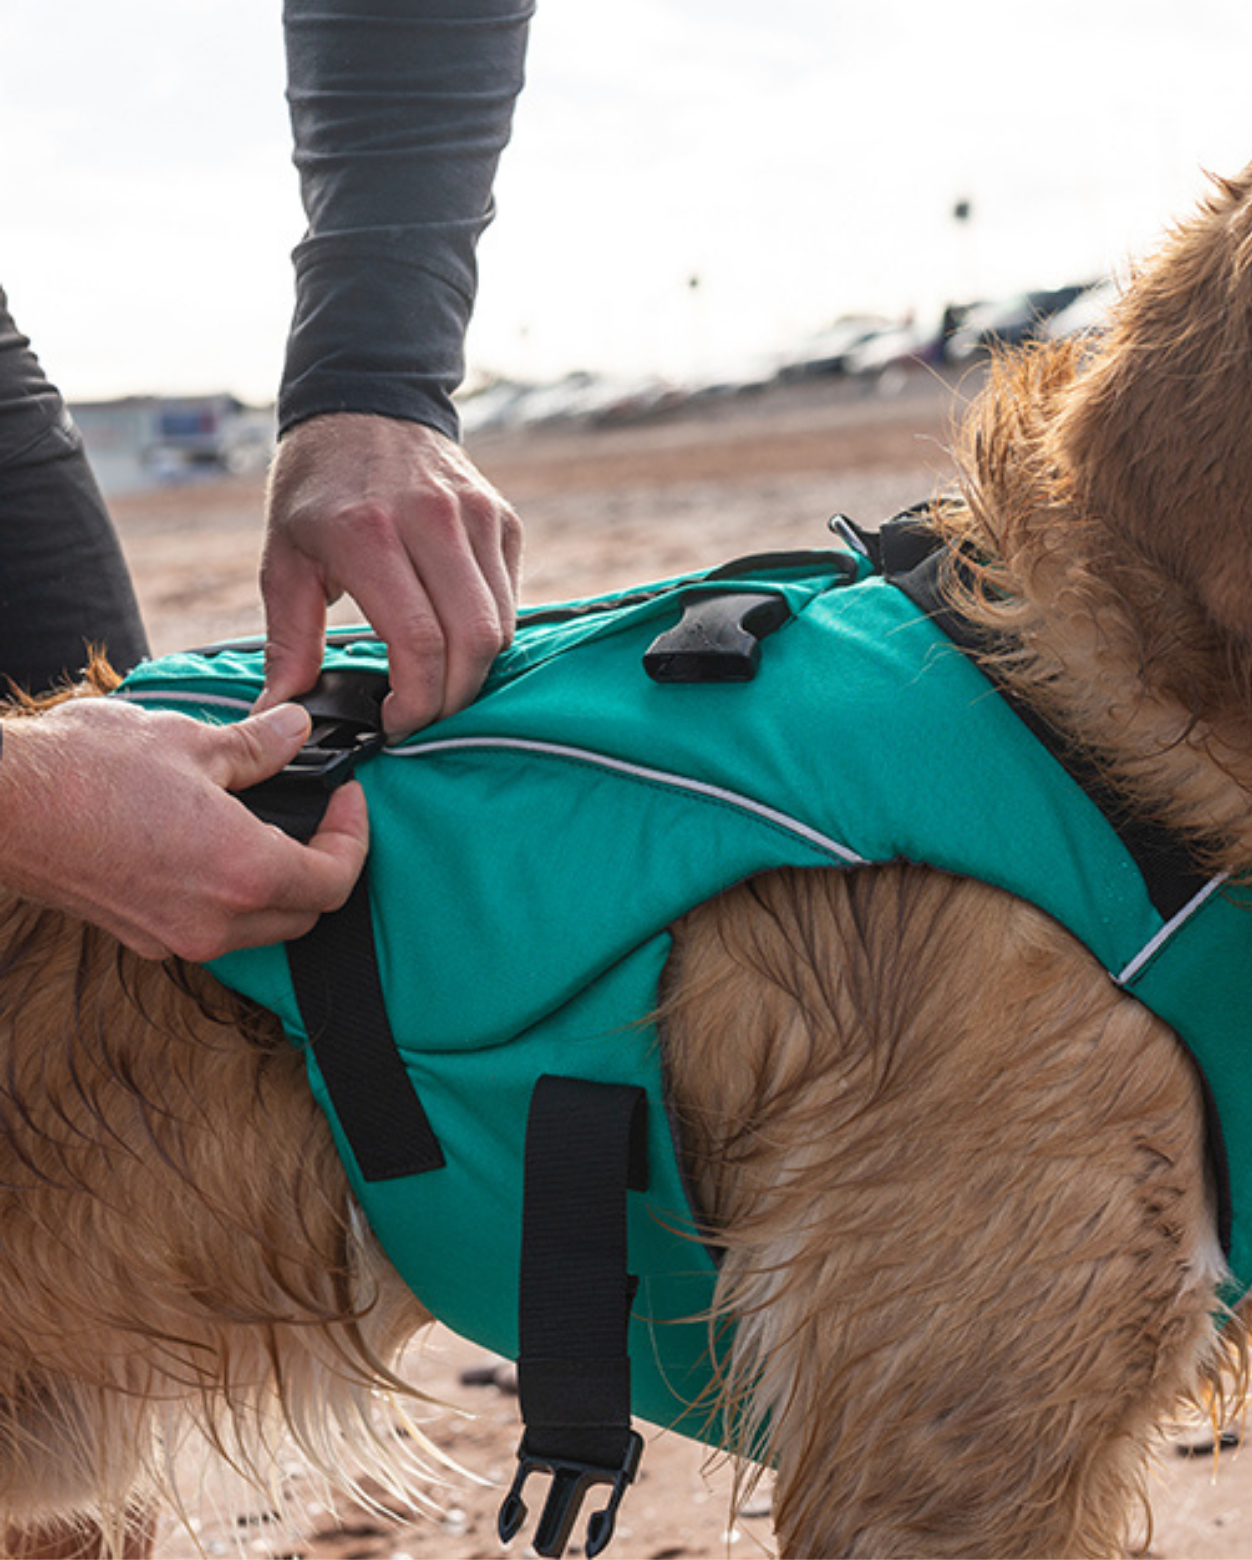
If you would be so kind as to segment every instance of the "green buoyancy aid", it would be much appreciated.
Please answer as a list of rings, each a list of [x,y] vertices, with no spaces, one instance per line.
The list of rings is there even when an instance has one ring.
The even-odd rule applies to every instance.
[[[687,910],[753,874],[779,867],[846,867],[905,860],[980,879],[1039,905],[1084,943],[1116,982],[1173,1025],[1199,1063],[1219,1113],[1211,1121],[1223,1186],[1223,1241],[1238,1285],[1252,1281],[1247,1205],[1252,1189],[1252,1017],[1243,993],[1252,964],[1252,916],[1220,881],[1199,881],[1181,904],[1158,908],[1133,854],[1097,806],[974,664],[902,591],[848,551],[770,559],[527,614],[475,705],[360,764],[372,822],[371,895],[379,964],[395,1042],[448,1161],[436,1172],[375,1182],[364,1179],[308,1047],[310,1083],[329,1117],[357,1196],[394,1266],[432,1312],[457,1332],[516,1358],[524,1136],[530,1092],[544,1072],[643,1085],[649,1097],[650,1187],[629,1197],[630,1269],[640,1278],[629,1331],[633,1406],[643,1418],[712,1440],[719,1432],[698,1406],[710,1383],[708,1317],[717,1267],[697,1234],[666,1112],[664,1063],[651,1015],[670,944],[667,927]],[[751,682],[662,683],[644,673],[644,651],[696,598],[737,593],[779,595],[790,616],[766,638]],[[124,696],[212,720],[242,717],[263,682],[259,651],[226,649],[147,662],[125,682]],[[212,966],[223,981],[277,1014],[296,1042],[306,1037],[281,948],[236,952]],[[368,636],[327,650],[327,667],[386,672],[384,647]]]

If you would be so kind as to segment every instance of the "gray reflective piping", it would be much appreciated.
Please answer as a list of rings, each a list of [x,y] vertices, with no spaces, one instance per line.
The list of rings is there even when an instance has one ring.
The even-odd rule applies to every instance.
[[[471,749],[499,749],[528,752],[575,761],[626,775],[631,778],[708,798],[727,805],[781,828],[829,853],[848,866],[868,865],[868,860],[841,843],[789,815],[736,792],[705,782],[626,761],[596,752],[566,745],[527,739],[485,736],[438,740],[410,746],[383,748],[381,756],[392,758],[419,758],[432,753]]]
[[[1118,985],[1126,985],[1138,974],[1154,955],[1228,879],[1229,874],[1223,873],[1209,881],[1202,889],[1167,922],[1114,979]]]
[[[221,695],[211,695],[202,693],[165,690],[150,687],[137,689],[122,688],[113,696],[138,704],[176,705],[197,708],[220,708],[224,710],[250,712],[254,701]],[[257,697],[261,693],[258,686]]]

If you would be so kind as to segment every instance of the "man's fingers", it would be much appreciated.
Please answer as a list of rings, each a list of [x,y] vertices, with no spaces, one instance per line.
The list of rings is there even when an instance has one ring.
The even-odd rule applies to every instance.
[[[467,566],[456,572],[448,568],[425,578],[420,589],[426,603],[424,612],[389,630],[375,618],[379,633],[388,644],[391,692],[383,706],[384,727],[391,738],[404,736],[435,719],[451,715],[473,701],[496,657],[511,639],[512,618],[503,624],[497,603],[481,575]]]
[[[334,792],[320,826],[306,848],[320,858],[321,866],[315,869],[318,885],[324,889],[326,897],[319,905],[322,910],[338,909],[348,897],[365,863],[369,846],[369,818],[364,791],[358,782],[352,781],[341,786]]]
[[[368,851],[368,815],[363,791],[358,782],[349,782],[335,791],[320,828],[307,847],[283,840],[280,887],[266,907],[234,917],[230,928],[229,947],[261,946],[290,941],[307,933],[322,915],[342,907],[362,871]]]
[[[349,782],[334,793],[319,830],[307,845],[296,842],[273,827],[251,819],[246,827],[255,832],[238,840],[237,851],[248,859],[248,875],[236,875],[227,891],[210,896],[200,915],[187,925],[170,927],[167,936],[171,951],[194,962],[208,963],[232,949],[290,941],[308,932],[321,915],[340,908],[347,899],[365,863],[368,850],[368,816],[363,792],[358,782]],[[115,928],[124,940],[141,952],[152,954],[124,930]]]
[[[272,852],[260,876],[266,887],[253,909],[254,916],[291,911],[315,919],[318,914],[339,908],[348,897],[364,865],[368,850],[369,834],[368,811],[360,782],[351,781],[338,788],[333,794],[317,832],[307,844],[299,844],[271,827],[266,829]]]
[[[321,670],[328,593],[316,565],[282,545],[267,546],[261,573],[261,586],[266,618],[265,683],[255,708],[258,712],[310,691]]]
[[[498,532],[493,532],[487,543],[475,552],[500,605],[502,622],[507,624],[511,635],[520,587],[524,541],[524,530],[521,520],[512,507],[501,501],[496,517]]]
[[[353,598],[387,648],[391,692],[383,707],[384,724],[390,736],[404,735],[437,719],[444,711],[449,646],[444,628],[425,586],[406,551],[393,539],[391,545],[377,547],[368,561],[362,560],[353,587]]]
[[[385,578],[363,580],[355,598],[388,646],[392,693],[383,708],[384,725],[391,736],[402,736],[440,716],[448,716],[474,700],[495,658],[511,641],[515,617],[515,592],[495,510],[479,514],[477,507],[458,505],[451,495],[443,495],[441,502],[423,509],[422,524],[407,527],[397,568]]]
[[[120,700],[74,700],[50,710],[40,720],[4,721],[5,761],[0,767],[0,826],[6,883],[11,890],[100,925],[144,957],[158,959],[172,954],[203,964],[235,948],[289,939],[306,932],[319,915],[343,905],[360,873],[368,850],[369,827],[364,794],[355,782],[334,794],[312,842],[303,845],[252,815],[229,790],[241,790],[270,776],[293,758],[311,729],[307,711],[288,703],[227,726],[204,725],[181,714],[148,711]]]
[[[307,845],[297,843],[268,826],[266,836],[273,848],[265,870],[259,876],[257,912],[264,907],[279,911],[292,910],[316,915],[343,905],[360,873],[368,853],[369,825],[365,795],[358,781],[341,785],[332,795],[319,828]],[[262,728],[282,724],[292,713],[308,718],[298,706],[284,705],[227,729],[237,733],[244,725]]]

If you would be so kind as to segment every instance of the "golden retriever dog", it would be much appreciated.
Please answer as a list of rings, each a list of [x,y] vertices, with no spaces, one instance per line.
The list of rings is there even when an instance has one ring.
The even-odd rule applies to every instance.
[[[915,865],[770,872],[698,907],[677,925],[663,992],[662,1037],[692,1185],[724,1249],[717,1308],[739,1324],[723,1390],[738,1401],[742,1437],[774,1467],[777,1542],[786,1556],[1075,1556],[1124,1554],[1146,1537],[1148,1466],[1163,1425],[1186,1403],[1221,1421],[1241,1404],[1247,1367],[1244,1326],[1220,1302],[1223,1274],[1200,1083],[1174,1033],[1113,983],[1089,952],[1039,910],[986,886]],[[277,1424],[341,1482],[354,1466],[402,1482],[421,1475],[417,1438],[397,1438],[388,1418],[409,1389],[394,1374],[398,1352],[428,1318],[383,1258],[358,1210],[298,1056],[276,1024],[194,967],[143,962],[98,931],[9,896],[0,905],[0,1506],[13,1524],[94,1517],[119,1549],[130,1513],[159,1496],[189,1426],[264,1480]],[[1180,831],[1207,866],[1246,878],[1252,868],[1252,170],[1224,184],[1132,282],[1109,333],[1094,344],[1049,344],[996,362],[960,437],[961,486],[935,521],[977,566],[954,589],[958,611],[996,633],[996,675],[1093,757],[1128,809]]]

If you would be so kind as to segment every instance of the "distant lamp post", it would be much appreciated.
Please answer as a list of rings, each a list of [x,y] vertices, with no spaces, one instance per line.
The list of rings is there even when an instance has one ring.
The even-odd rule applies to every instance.
[[[707,347],[703,305],[701,297],[702,281],[701,274],[692,272],[687,276],[686,289],[690,301],[688,355],[688,377],[693,385],[702,384],[707,372]]]
[[[951,215],[958,237],[955,250],[952,293],[953,297],[944,310],[943,337],[945,343],[960,323],[966,309],[978,296],[978,272],[973,203],[969,197],[961,197],[955,200],[951,208]]]

